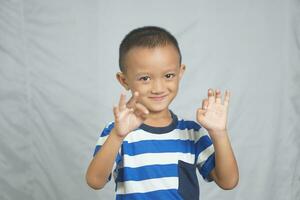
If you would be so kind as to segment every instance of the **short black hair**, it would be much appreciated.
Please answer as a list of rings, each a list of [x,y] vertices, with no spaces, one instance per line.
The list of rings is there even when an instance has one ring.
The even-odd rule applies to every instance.
[[[145,26],[143,27],[137,28],[131,31],[125,36],[120,45],[119,50],[119,67],[122,72],[124,72],[126,68],[125,67],[125,59],[126,55],[129,51],[131,49],[135,47],[140,47],[153,48],[161,46],[165,46],[169,44],[174,46],[178,52],[179,56],[179,61],[181,65],[181,54],[179,46],[177,41],[175,37],[169,32],[163,28],[155,26]]]

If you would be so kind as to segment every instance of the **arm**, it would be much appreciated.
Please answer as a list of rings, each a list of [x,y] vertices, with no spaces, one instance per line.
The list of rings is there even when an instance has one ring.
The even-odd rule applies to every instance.
[[[113,128],[110,134],[103,145],[99,151],[92,160],[87,170],[86,175],[86,179],[87,183],[91,188],[95,189],[99,189],[103,188],[106,183],[111,172],[117,155],[120,147],[123,141],[123,138],[118,135],[115,128]]]
[[[112,171],[115,160],[119,150],[125,137],[133,130],[140,126],[140,124],[146,119],[146,115],[150,112],[141,104],[136,102],[138,94],[139,93],[135,93],[131,99],[126,103],[126,97],[122,94],[120,98],[119,105],[113,109],[114,111],[115,125],[111,132],[104,143],[99,151],[91,161],[86,173],[86,180],[88,185],[94,189],[102,189],[107,182],[109,176]]]
[[[210,135],[219,135],[216,139],[212,137],[212,141],[214,146],[215,152],[215,169],[213,169],[210,175],[212,179],[216,182],[217,185],[223,189],[232,189],[237,185],[239,177],[237,164],[236,161],[230,142],[226,129],[225,131],[221,131],[216,133],[209,132]]]
[[[237,185],[239,177],[238,167],[230,142],[228,135],[227,128],[227,117],[228,109],[230,94],[226,91],[224,99],[224,103],[222,103],[221,96],[221,92],[218,90],[215,92],[209,89],[208,94],[208,99],[204,99],[202,104],[202,108],[198,109],[197,116],[197,120],[203,127],[207,129],[210,136],[212,140],[215,151],[215,167],[210,174],[211,178],[215,181],[217,185],[223,189],[233,189]]]

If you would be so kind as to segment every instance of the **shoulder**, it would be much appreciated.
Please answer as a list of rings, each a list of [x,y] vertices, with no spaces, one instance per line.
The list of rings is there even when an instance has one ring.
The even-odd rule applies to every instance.
[[[196,142],[197,141],[204,136],[209,138],[207,130],[198,123],[196,121],[182,118],[180,117],[178,117],[178,121],[177,128],[178,129],[193,135],[193,136]]]
[[[108,136],[113,128],[114,126],[114,122],[109,122],[102,130],[100,133],[99,137],[98,138],[94,152],[94,157],[96,154],[104,143],[108,137]]]

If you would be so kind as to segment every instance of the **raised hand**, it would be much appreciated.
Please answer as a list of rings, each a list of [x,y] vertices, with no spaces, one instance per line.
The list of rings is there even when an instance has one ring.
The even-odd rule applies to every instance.
[[[212,89],[208,89],[208,99],[204,99],[202,102],[202,108],[197,109],[197,120],[203,127],[209,131],[217,132],[220,131],[226,131],[227,129],[227,118],[230,95],[230,92],[226,90],[225,93],[224,97],[224,101],[222,104],[222,100],[221,91],[218,89],[214,91]]]
[[[125,94],[121,94],[118,106],[114,106],[113,111],[114,111],[115,125],[116,132],[120,137],[124,137],[130,132],[137,128],[143,123],[146,118],[146,116],[149,112],[147,108],[143,105],[137,102],[138,94],[139,96],[138,92],[135,92],[131,98],[126,104],[126,96]]]

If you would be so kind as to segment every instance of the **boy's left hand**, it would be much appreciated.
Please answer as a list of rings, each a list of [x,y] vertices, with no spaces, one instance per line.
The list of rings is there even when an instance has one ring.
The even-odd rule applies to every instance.
[[[222,104],[222,97],[221,92],[219,89],[215,90],[209,89],[208,92],[208,99],[204,99],[202,102],[202,108],[197,109],[197,121],[206,129],[211,133],[222,132],[223,132],[227,130],[227,117],[229,102],[230,96],[230,92],[226,90],[225,93],[224,97],[224,101]]]

